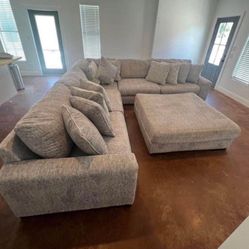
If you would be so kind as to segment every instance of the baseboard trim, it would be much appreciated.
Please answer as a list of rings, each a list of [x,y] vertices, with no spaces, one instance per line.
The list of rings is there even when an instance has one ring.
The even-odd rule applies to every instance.
[[[249,108],[249,101],[246,99],[238,95],[237,94],[230,91],[220,86],[216,86],[218,87],[215,87],[215,91],[216,90],[222,93],[238,102]]]
[[[24,76],[42,76],[41,72],[37,71],[21,71],[21,75]]]

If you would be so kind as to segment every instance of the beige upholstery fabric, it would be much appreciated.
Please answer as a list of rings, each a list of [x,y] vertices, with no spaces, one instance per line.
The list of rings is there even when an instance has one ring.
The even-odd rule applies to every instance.
[[[124,111],[121,97],[119,90],[114,88],[106,88],[106,93],[109,99],[110,103],[110,105],[112,112],[118,111],[122,112]]]
[[[104,142],[105,140],[108,149],[108,153],[117,154],[121,154],[131,152],[131,150],[127,129],[126,124],[123,113],[119,112],[111,112],[111,113],[110,117],[112,126],[115,134],[115,137],[104,137]]]
[[[90,62],[89,60],[85,59],[81,59],[77,61],[76,61],[71,68],[70,71],[78,71],[79,69],[84,72],[88,70],[88,66]]]
[[[112,126],[115,134],[115,137],[111,137],[103,136],[104,140],[106,143],[108,151],[108,154],[118,154],[131,153],[131,149],[128,134],[124,117],[123,113],[119,112],[111,112],[111,113],[110,117]],[[70,155],[71,156],[84,156],[84,153],[80,150],[78,148],[74,147]]]
[[[99,83],[98,78],[97,80],[98,76],[98,67],[96,63],[92,60],[89,64],[87,70],[86,68],[85,73],[87,77],[87,79],[96,83]]]
[[[62,114],[66,129],[72,139],[77,146],[84,152],[90,155],[97,155],[106,154],[107,152],[107,148],[105,143],[102,137],[97,129],[93,124],[84,114],[77,110],[69,106],[63,105],[62,108]]]
[[[74,97],[75,96],[91,100],[97,103],[102,106],[106,113],[109,113],[108,107],[107,107],[105,99],[102,93],[93,91],[86,90],[81,88],[73,87],[71,87],[71,93]]]
[[[193,64],[192,63],[190,71],[187,78],[187,82],[196,83],[198,83],[199,77],[203,68],[203,65],[199,65]]]
[[[149,81],[153,82],[163,85],[167,84],[166,83],[166,79],[168,75],[170,69],[170,65],[169,63],[161,62],[152,61],[150,66],[148,74],[147,73],[146,80]]]
[[[122,59],[121,62],[121,78],[145,78],[148,72],[150,64],[150,62],[146,60],[127,59]]]
[[[159,150],[158,153],[165,152],[198,149],[217,149],[219,144],[220,146],[229,145],[233,139],[237,137],[240,133],[240,128],[235,123],[213,108],[209,107],[204,101],[194,94],[190,93],[185,94],[163,95],[144,95],[140,94],[136,96],[135,103],[135,111],[143,134],[146,138],[149,150],[153,153],[157,153],[153,148],[162,148],[166,151]],[[224,149],[226,147],[220,147],[220,149]]]
[[[71,106],[78,110],[86,116],[92,122],[102,135],[109,136],[114,136],[114,134],[111,123],[109,117],[103,107],[97,103],[93,101],[87,99],[71,96],[73,97],[70,97]]]
[[[185,83],[186,81],[191,68],[191,64],[189,63],[182,63],[181,62],[179,71],[178,76],[178,83]]]
[[[103,57],[102,57],[99,64],[98,69],[98,73],[97,71],[98,78],[102,84],[109,84],[113,83],[116,77],[118,72],[118,68],[106,59]]]
[[[152,82],[146,81],[148,80],[142,79],[137,78],[135,79],[122,79],[118,84],[120,92],[122,96],[125,95],[125,96],[128,95],[130,96],[135,95],[138,93],[148,93],[152,94],[153,93],[160,93],[160,86]]]
[[[87,80],[87,78],[85,74],[82,70],[73,70],[75,71],[70,71],[64,74],[58,82],[68,86],[74,86],[79,87],[80,85],[80,80]]]
[[[109,111],[112,111],[110,101],[108,96],[105,90],[102,86],[90,81],[82,80],[81,79],[79,87],[87,90],[98,92],[102,93],[106,102],[106,104],[108,108]]]
[[[117,67],[117,72],[115,77],[115,81],[117,81],[117,82],[121,80],[121,75],[120,77],[121,69],[121,62],[119,60],[113,59],[108,59],[111,63]]]
[[[64,104],[69,104],[70,90],[65,86],[61,84],[57,84],[47,95],[47,96],[32,108],[17,124],[15,128],[15,132],[25,145],[32,151],[40,156],[44,158],[56,158],[63,157],[67,156],[70,152],[72,145],[71,139],[70,138],[65,130],[60,108]]]
[[[169,72],[167,76],[166,82],[172,84],[177,84],[179,70],[180,68],[180,64],[178,63],[170,63],[170,68]]]
[[[20,217],[59,212],[114,206],[125,205],[130,205],[134,202],[137,179],[138,166],[136,160],[135,155],[131,153],[124,153],[122,154],[113,154],[72,158],[46,159],[39,160],[23,161],[3,166],[0,172],[0,192],[16,216]]]
[[[198,96],[205,100],[211,87],[212,87],[212,85],[211,81],[210,81],[205,78],[200,76],[198,82],[199,87],[200,85],[200,91],[198,95]]]
[[[164,94],[170,94],[183,93],[192,92],[198,94],[200,91],[200,86],[196,84],[190,83],[187,83],[183,84],[167,84],[163,86],[161,86],[161,93]]]
[[[4,163],[8,163],[20,161],[25,160],[35,159],[39,158],[38,155],[34,154],[19,138],[15,133],[13,129],[6,138],[1,142],[0,147],[0,157]]]

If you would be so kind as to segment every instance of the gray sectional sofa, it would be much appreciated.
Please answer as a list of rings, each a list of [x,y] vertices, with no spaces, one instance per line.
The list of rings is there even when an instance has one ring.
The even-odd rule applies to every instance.
[[[0,143],[0,156],[4,163],[0,171],[0,192],[16,216],[20,217],[58,212],[124,205],[131,205],[134,201],[137,181],[138,165],[134,154],[132,153],[124,117],[123,104],[133,104],[136,93],[152,93],[163,94],[193,92],[205,99],[212,83],[201,77],[197,84],[189,83],[161,86],[145,80],[150,64],[150,60],[119,60],[120,66],[120,80],[104,87],[109,98],[111,106],[110,118],[116,137],[104,137],[108,150],[108,154],[92,156],[86,155],[74,145],[68,157],[54,158],[41,158],[33,152],[19,139],[14,130]],[[79,61],[58,81],[44,98],[34,106],[25,116],[32,115],[37,119],[45,122],[48,135],[55,129],[59,136],[64,136],[65,129],[61,115],[61,105],[69,103],[70,93],[69,86],[79,86],[81,80],[87,80],[86,74],[80,69],[83,61]]]

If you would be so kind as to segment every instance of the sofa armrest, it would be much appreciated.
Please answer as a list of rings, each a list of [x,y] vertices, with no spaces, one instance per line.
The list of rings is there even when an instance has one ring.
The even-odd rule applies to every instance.
[[[212,86],[212,82],[205,78],[201,76],[199,78],[198,84],[200,87],[200,91],[198,95],[203,99],[205,100],[208,94],[208,93]]]
[[[136,189],[138,165],[133,153],[118,155],[114,154],[71,158],[49,159],[43,159],[17,162],[4,165],[0,171],[0,192],[5,199],[15,215],[19,217],[74,210],[87,209],[132,204],[134,199]]]

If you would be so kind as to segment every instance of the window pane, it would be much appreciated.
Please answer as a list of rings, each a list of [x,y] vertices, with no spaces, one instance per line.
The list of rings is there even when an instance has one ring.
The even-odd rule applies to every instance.
[[[226,24],[227,23],[220,23],[219,28],[217,33],[216,38],[214,43],[216,44],[220,44],[222,37]]]
[[[215,64],[214,63],[217,53],[219,46],[218,45],[214,45],[212,49],[212,51],[209,58],[209,61],[207,61],[211,64]]]
[[[84,51],[84,57],[87,58],[101,58],[100,35],[99,12],[99,6],[93,5],[80,5],[81,24],[82,30],[83,45]]]
[[[35,18],[37,26],[39,36],[43,53],[46,67],[48,69],[63,69],[63,67],[61,59],[61,53],[59,48],[59,44],[58,40],[57,33],[54,16],[42,15],[35,15]]]
[[[219,66],[219,65],[224,53],[225,47],[224,45],[220,45],[217,52],[214,62],[215,65]]]
[[[226,45],[227,42],[231,31],[233,26],[233,22],[228,22],[230,23],[227,23],[226,27],[223,33],[222,40],[221,38],[221,43],[222,45]]]
[[[0,38],[5,52],[9,53],[15,56],[21,56],[23,61],[24,60],[26,59],[25,56],[21,42],[19,34],[17,29],[16,24],[11,7],[9,0],[1,0],[0,3]]]

